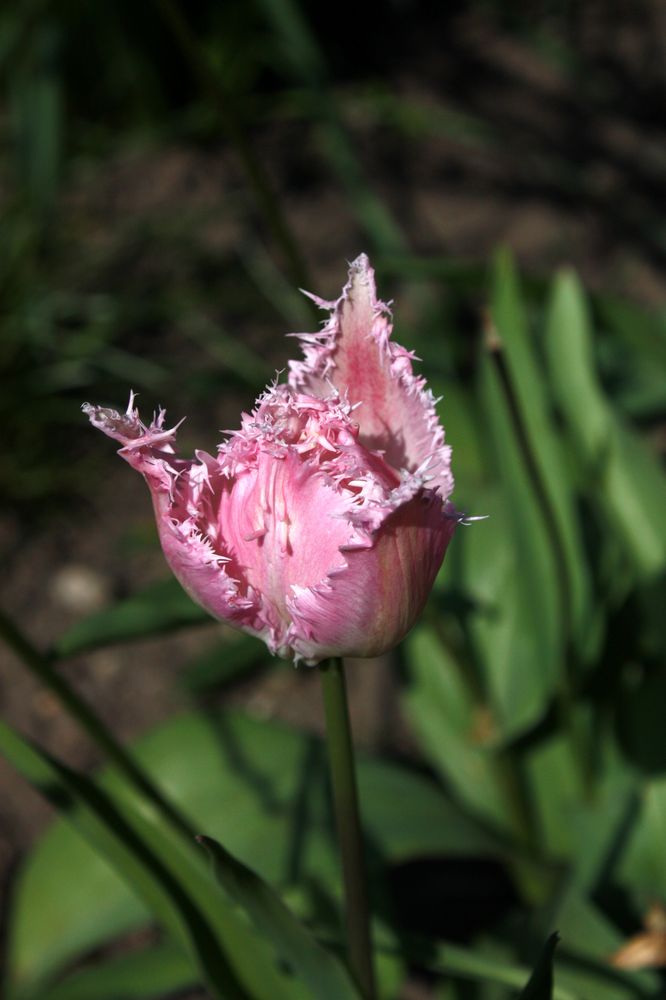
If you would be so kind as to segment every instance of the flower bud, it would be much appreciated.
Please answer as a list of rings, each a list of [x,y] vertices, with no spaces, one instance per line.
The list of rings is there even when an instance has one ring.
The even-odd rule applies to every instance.
[[[169,566],[189,594],[215,617],[263,639],[274,654],[313,664],[331,656],[375,656],[393,647],[410,629],[424,605],[459,518],[448,499],[453,486],[449,453],[429,389],[412,371],[413,355],[391,341],[390,312],[376,297],[374,275],[364,254],[351,265],[349,280],[338,302],[315,301],[331,314],[320,333],[300,335],[305,360],[290,363],[288,384],[271,384],[214,456],[199,451],[191,461],[175,456],[176,428],[164,429],[165,411],[160,411],[148,427],[141,422],[132,396],[125,414],[85,403],[84,409],[94,425],[123,444],[119,453],[145,477],[152,495],[161,543]]]

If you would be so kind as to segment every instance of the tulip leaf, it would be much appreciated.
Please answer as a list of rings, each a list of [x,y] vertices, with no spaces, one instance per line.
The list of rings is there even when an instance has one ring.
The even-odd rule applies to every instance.
[[[496,742],[509,739],[533,725],[545,712],[556,684],[559,664],[559,638],[556,634],[556,614],[551,555],[538,513],[534,508],[534,498],[521,468],[519,458],[509,443],[510,430],[502,425],[502,448],[509,452],[505,469],[506,477],[517,480],[513,492],[508,482],[505,491],[489,490],[484,495],[483,513],[488,515],[488,520],[459,530],[448,564],[450,578],[470,602],[464,622],[469,631],[470,655],[482,677],[493,738]],[[498,410],[501,406],[501,398],[492,397]],[[515,464],[509,470],[509,457]]]
[[[432,763],[464,803],[485,819],[508,832],[516,832],[495,764],[492,748],[482,745],[484,706],[475,701],[469,677],[465,684],[465,665],[457,662],[454,655],[430,626],[419,625],[408,639],[408,660],[411,682],[407,702],[411,723]]]
[[[604,960],[596,962],[590,959],[581,961],[569,956],[560,948],[557,953],[558,957],[552,992],[552,1000],[646,1000],[654,997],[655,976],[630,976],[608,967]],[[519,989],[523,987],[530,974],[527,968],[511,960],[511,956],[495,944],[490,947],[478,946],[474,951],[456,944],[447,942],[439,946],[427,964],[429,969],[465,980],[502,985]],[[582,924],[586,929],[590,930],[590,924]]]
[[[204,836],[197,838],[210,856],[214,874],[231,898],[245,910],[256,927],[271,940],[282,960],[288,963],[319,1000],[352,1000],[360,996],[347,971],[334,955],[324,949],[295,917],[273,889],[252,870],[238,861],[213,839]]]
[[[583,547],[576,502],[562,444],[557,434],[549,408],[545,379],[537,359],[534,343],[529,331],[515,269],[508,251],[501,251],[495,261],[492,315],[499,341],[499,349],[506,374],[506,391],[510,391],[514,420],[520,425],[514,429],[515,436],[522,444],[525,462],[536,490],[553,554],[562,614],[578,644],[582,645],[588,634],[590,614],[591,593],[585,560],[581,558]]]
[[[533,972],[525,988],[521,991],[519,1000],[553,1000],[553,963],[555,950],[559,941],[559,936],[556,932],[549,936],[543,948]]]
[[[233,637],[216,643],[190,662],[180,678],[183,687],[192,695],[201,696],[213,689],[218,689],[232,682],[241,675],[267,662],[267,652],[264,644],[256,638],[238,633]]]
[[[53,986],[41,991],[35,996],[35,1000],[118,1000],[161,1000],[164,996],[179,993],[197,984],[197,971],[183,953],[168,943],[102,961],[75,971]]]
[[[660,777],[645,783],[642,791],[640,811],[620,862],[620,878],[626,887],[642,894],[646,900],[657,896],[666,897],[666,855],[664,851],[666,840],[666,778]]]
[[[525,967],[486,953],[478,949],[474,951],[456,944],[446,942],[438,946],[433,961],[428,965],[432,969],[462,979],[519,988],[524,985],[530,971]],[[554,985],[551,1000],[585,1000],[583,993],[562,986]]]
[[[603,322],[617,338],[625,342],[629,352],[638,359],[642,359],[659,373],[666,365],[666,315],[663,310],[657,311],[638,304],[637,302],[605,295],[601,295],[594,298],[595,312],[599,314]],[[562,274],[572,274],[566,271]]]
[[[662,514],[666,508],[666,478],[639,438],[622,425],[611,409],[600,385],[594,362],[591,328],[584,294],[574,274],[564,271],[556,280],[553,290],[547,336],[548,358],[552,382],[558,405],[567,423],[568,431],[579,457],[583,488],[606,522],[612,535],[620,535],[638,578],[651,578],[666,566],[666,522]]]
[[[551,915],[552,922],[557,926],[561,942],[558,952],[558,982],[577,991],[584,1000],[591,996],[596,1000],[641,1000],[655,997],[655,990],[658,984],[658,977],[652,972],[628,973],[612,968],[608,963],[609,956],[621,945],[623,938],[619,931],[598,908],[573,885],[561,898],[556,909]]]
[[[173,577],[149,586],[128,598],[83,619],[66,632],[56,641],[53,651],[58,658],[68,657],[104,646],[127,642],[211,621],[210,616],[189,597]]]
[[[239,860],[273,883],[314,880],[329,887],[337,884],[338,870],[331,844],[325,790],[327,763],[319,741],[272,722],[255,720],[233,712],[215,716],[187,715],[172,720],[149,733],[137,744],[136,753],[146,772],[161,786],[196,828],[211,831]],[[107,940],[148,923],[149,913],[109,864],[62,821],[55,823],[33,851],[16,884],[8,958],[11,982],[29,985],[55,974],[63,965]],[[392,763],[359,757],[358,770],[364,824],[369,839],[387,863],[440,854],[495,854],[501,851],[495,840],[442,794],[431,780]],[[105,788],[112,770],[101,781]]]
[[[104,791],[84,777],[51,760],[27,744],[6,727],[0,730],[0,749],[77,828],[141,897],[166,929],[187,948],[214,996],[242,998],[248,994],[257,1000],[297,999],[301,995],[289,972],[276,966],[267,944],[255,934],[224,893],[211,878],[200,852],[122,777],[116,774],[109,775]]]
[[[552,857],[568,862],[571,866],[571,881],[579,890],[594,891],[601,880],[609,864],[620,849],[631,827],[631,818],[635,808],[635,782],[633,774],[611,745],[603,742],[597,748],[598,768],[593,797],[587,794],[589,777],[582,769],[577,747],[567,732],[557,731],[536,744],[524,758],[524,773],[530,788],[540,843]],[[572,721],[580,733],[584,728],[580,717],[585,714],[579,707],[572,715]]]
[[[13,766],[49,799],[116,869],[162,923],[191,953],[216,997],[242,997],[242,992],[204,916],[182,888],[169,874],[160,860],[152,853],[135,833],[107,795],[101,792],[92,782],[55,761],[29,744],[4,724],[0,722],[0,750]],[[15,995],[20,996],[26,970],[19,964],[15,969]]]

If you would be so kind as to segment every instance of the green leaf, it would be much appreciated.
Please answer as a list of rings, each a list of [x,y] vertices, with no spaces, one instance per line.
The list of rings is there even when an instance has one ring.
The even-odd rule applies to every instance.
[[[267,653],[264,643],[253,637],[239,634],[237,637],[226,639],[215,644],[194,660],[189,663],[181,678],[182,685],[192,695],[202,696],[212,689],[216,690],[234,681],[240,676],[267,661]]]
[[[197,828],[209,830],[239,859],[271,882],[307,884],[311,880],[329,887],[337,885],[338,867],[330,837],[328,807],[325,794],[327,769],[325,753],[320,741],[277,724],[232,713],[215,716],[186,715],[170,721],[142,738],[135,751],[142,765]],[[150,916],[119,876],[68,826],[58,821],[41,840],[18,879],[12,910],[12,935],[7,953],[10,978],[28,984],[51,975],[76,956],[147,922]],[[482,831],[436,788],[431,780],[394,764],[361,757],[358,764],[359,787],[367,836],[385,861],[400,862],[414,857],[466,852],[490,854],[498,849],[490,836]]]
[[[531,977],[520,995],[520,1000],[553,1000],[553,962],[555,950],[559,941],[559,936],[556,932],[549,937],[544,946]]]
[[[483,707],[475,702],[469,679],[465,682],[465,665],[459,663],[433,629],[423,624],[414,629],[407,641],[407,660],[411,683],[406,699],[411,723],[428,757],[447,783],[466,805],[485,819],[508,832],[516,832],[513,820],[496,767],[491,747],[483,745],[479,735],[482,729]],[[481,852],[485,845],[477,844]]]
[[[622,936],[604,914],[573,885],[563,896],[550,920],[558,927],[561,939],[561,945],[558,951],[557,974],[558,983],[575,990],[585,1000],[589,997],[595,1000],[639,1000],[643,998],[654,998],[659,979],[654,973],[626,973],[611,967],[607,959],[622,943]]]
[[[501,598],[515,605],[523,617],[522,628],[515,636],[518,644],[513,662],[509,662],[505,685],[495,689],[497,713],[501,725],[512,733],[540,717],[558,681],[562,667],[564,631],[557,561],[547,523],[543,504],[530,471],[531,462],[523,445],[521,428],[515,422],[513,408],[495,360],[487,353],[481,360],[480,372],[482,396],[504,496],[498,513],[504,516],[500,524],[496,518],[489,533],[501,534],[501,543],[516,561],[510,570],[515,576],[515,592],[511,595],[504,593]],[[487,681],[492,690],[497,678],[491,657],[486,667]],[[521,687],[527,682],[530,688],[531,703],[527,702],[527,694],[520,696]],[[510,690],[518,695],[518,703],[506,696],[506,680]],[[527,647],[522,659],[520,645]],[[499,600],[496,591],[492,600]]]
[[[472,393],[446,377],[434,378],[430,376],[429,383],[434,394],[443,398],[437,408],[442,422],[446,428],[446,442],[451,445],[455,456],[456,502],[462,510],[472,513],[483,512],[481,497],[487,484],[488,470],[483,444],[485,429],[478,404]]]
[[[530,475],[532,489],[536,492],[553,554],[559,590],[560,610],[579,646],[583,646],[588,634],[591,599],[590,581],[587,573],[575,496],[561,441],[555,429],[544,375],[535,352],[534,338],[530,336],[517,276],[508,251],[500,251],[495,260],[492,305],[492,315],[500,342],[499,349],[514,407],[513,418],[519,425],[513,430],[522,445],[524,462]]]
[[[13,894],[7,961],[11,985],[29,995],[34,985],[47,979],[75,957],[128,930],[151,922],[150,905],[130,890],[103,855],[99,853],[68,823],[62,821],[53,823],[24,864]]]
[[[246,911],[257,928],[271,940],[281,958],[289,964],[309,988],[312,994],[321,1000],[352,1000],[360,996],[345,969],[335,956],[324,949],[296,919],[274,890],[248,867],[240,863],[218,843],[210,838],[202,836],[197,839],[206,849],[210,856],[214,873],[229,895]]]
[[[215,996],[240,997],[248,994],[257,1000],[291,999],[300,996],[288,972],[277,968],[265,943],[259,939],[222,891],[210,877],[200,852],[121,776],[110,774],[104,792],[87,779],[52,761],[4,727],[0,731],[0,749],[77,827],[116,869],[133,891],[138,893],[156,917],[189,951]],[[93,903],[88,918],[95,912]]]
[[[561,635],[556,635],[556,597],[553,587],[552,560],[540,517],[534,506],[534,498],[521,472],[520,461],[512,450],[517,466],[511,471],[505,466],[507,479],[515,472],[520,479],[513,489],[508,482],[503,492],[489,490],[484,494],[482,512],[488,515],[488,520],[459,531],[447,562],[451,580],[467,597],[472,606],[465,620],[474,664],[478,664],[490,712],[494,741],[505,741],[523,732],[544,715],[556,685],[561,661]],[[511,449],[510,439],[505,436],[504,444]]]
[[[605,954],[599,954],[599,944],[619,939],[586,903],[574,906],[568,906],[563,918],[571,924],[573,934],[590,935],[590,942],[583,936],[579,952],[564,952],[564,944],[559,947],[552,1000],[644,1000],[654,999],[658,978],[653,975],[628,975],[608,966],[606,957],[613,949],[612,944]],[[453,977],[472,980],[482,983],[493,983],[521,989],[530,975],[529,969],[512,960],[511,948],[491,942],[480,944],[473,950],[446,942],[438,947],[434,955],[425,963],[430,970],[445,973]]]
[[[557,732],[535,745],[525,757],[525,771],[537,820],[539,840],[550,856],[568,861],[571,865],[572,879],[578,888],[589,892],[594,891],[620,846],[627,831],[627,822],[635,795],[635,778],[612,746],[602,742],[598,749],[597,774],[593,794],[589,793],[570,734],[566,732]],[[572,725],[582,731],[586,725],[585,712],[578,706],[571,714]]]
[[[483,982],[489,982],[519,988],[523,986],[530,970],[520,965],[501,960],[457,945],[447,943],[438,947],[433,963],[429,964],[429,968],[463,978]],[[587,1000],[583,995],[557,985],[552,992],[552,1000]],[[540,994],[535,994],[535,999]]]
[[[573,272],[562,272],[556,280],[553,289],[546,343],[552,383],[559,407],[567,422],[569,434],[579,456],[583,485],[591,502],[601,514],[610,532],[620,535],[635,572],[641,578],[652,577],[666,566],[666,524],[663,514],[666,504],[666,478],[639,438],[622,425],[611,409],[601,388],[595,366],[592,345],[592,332],[583,292]]]
[[[215,996],[243,996],[234,975],[218,945],[205,917],[165,867],[135,833],[108,797],[84,777],[59,764],[31,746],[4,724],[0,722],[0,750],[18,771],[51,801],[111,863],[163,924],[190,952],[207,980]],[[25,972],[19,965],[15,972],[15,995],[20,996]]]
[[[645,900],[652,899],[656,895],[666,898],[666,853],[663,848],[666,843],[666,778],[661,777],[644,783],[641,792],[641,804],[636,821],[620,862],[619,872],[622,882],[628,889],[642,893]]]
[[[13,146],[17,160],[17,177],[24,186],[34,208],[40,213],[51,207],[56,191],[62,163],[64,110],[62,81],[59,72],[59,53],[62,46],[61,27],[56,17],[45,16],[33,25],[25,40],[31,50],[31,69],[17,69],[9,75],[9,92],[14,138]]]
[[[615,336],[625,341],[629,351],[639,359],[643,359],[657,371],[662,371],[666,363],[666,316],[663,311],[656,312],[629,300],[600,294],[595,300],[596,311]]]
[[[362,804],[363,824],[369,838],[386,859],[395,862],[407,861],[412,858],[442,855],[453,856],[497,856],[503,853],[503,843],[469,816],[445,795],[441,793],[430,779],[388,762],[360,757],[357,766],[360,800]],[[400,803],[409,802],[409,809],[401,808]]]
[[[173,577],[152,585],[124,600],[77,623],[56,641],[53,651],[57,657],[64,658],[104,646],[131,641],[176,630],[188,626],[210,622],[211,618],[204,610],[194,603]]]
[[[174,994],[196,985],[198,979],[197,972],[184,954],[169,944],[161,945],[101,962],[74,972],[56,985],[39,992],[35,1000],[124,1000],[160,1000],[166,995]]]
[[[107,783],[116,801],[150,849],[160,856],[172,877],[179,880],[209,922],[216,945],[222,950],[240,985],[242,995],[248,994],[255,1000],[301,1000],[302,995],[292,977],[291,970],[277,966],[270,949],[239,914],[225,893],[221,891],[201,864],[201,859],[190,840],[183,837],[179,829],[165,823],[163,815],[137,794],[121,775],[111,774]]]

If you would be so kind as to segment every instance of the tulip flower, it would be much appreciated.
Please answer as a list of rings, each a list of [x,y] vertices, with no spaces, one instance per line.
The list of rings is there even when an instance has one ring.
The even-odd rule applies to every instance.
[[[263,639],[273,653],[313,665],[329,657],[378,655],[394,646],[410,629],[424,605],[459,518],[448,499],[453,486],[449,455],[431,391],[412,370],[413,354],[393,342],[390,310],[376,296],[374,273],[365,254],[351,264],[348,282],[337,302],[311,298],[330,315],[320,332],[300,335],[304,359],[290,363],[287,383],[270,385],[213,456],[198,450],[190,461],[175,455],[176,427],[167,430],[162,409],[148,426],[141,422],[132,394],[125,414],[85,403],[84,410],[94,425],[122,444],[119,454],[145,478],[152,495],[161,544],[170,567],[190,596],[217,618]]]

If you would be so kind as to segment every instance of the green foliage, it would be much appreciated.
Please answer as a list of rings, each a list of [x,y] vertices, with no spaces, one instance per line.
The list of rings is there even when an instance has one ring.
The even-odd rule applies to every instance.
[[[317,741],[276,724],[260,722],[237,715],[224,714],[216,717],[183,716],[150,733],[137,748],[137,755],[147,772],[176,800],[195,829],[207,830],[262,876],[281,886],[297,883],[312,887],[314,905],[323,886],[327,893],[335,893],[335,867],[325,791],[326,765],[324,750]],[[16,899],[10,963],[14,977],[24,988],[54,974],[75,955],[99,946],[106,939],[129,931],[147,920],[147,911],[135,897],[133,881],[128,888],[110,856],[98,853],[62,822],[52,828],[24,873]],[[359,781],[367,833],[380,856],[393,864],[433,854],[497,854],[504,847],[460,811],[428,779],[386,762],[362,758],[359,767]],[[111,773],[103,779],[103,788],[116,787],[123,781]]]
[[[209,854],[215,876],[231,897],[246,911],[257,928],[271,940],[281,958],[306,985],[311,994],[334,1000],[358,1000],[359,994],[348,973],[338,959],[321,947],[291,913],[278,894],[248,868],[232,857],[219,843],[208,837],[198,837],[199,841]]]
[[[458,485],[466,497],[476,488],[475,510],[489,514],[488,521],[461,531],[448,558],[432,611],[407,640],[405,658],[409,681],[406,697],[410,720],[422,748],[446,786],[465,808],[509,837],[519,851],[508,862],[529,910],[530,934],[559,930],[562,943],[555,961],[555,981],[578,996],[658,996],[657,980],[615,973],[605,963],[622,939],[622,919],[637,923],[652,897],[665,893],[660,875],[663,835],[661,799],[664,632],[653,616],[666,572],[663,538],[666,480],[662,468],[603,388],[594,354],[589,308],[579,283],[568,271],[556,277],[548,297],[521,294],[510,259],[504,251],[495,261],[491,307],[478,360],[477,402],[485,414],[485,483],[463,463]],[[622,906],[601,904],[620,883],[625,894]],[[539,859],[540,871],[530,870],[528,860]],[[515,930],[503,933],[518,946]]]

